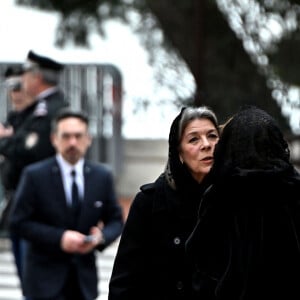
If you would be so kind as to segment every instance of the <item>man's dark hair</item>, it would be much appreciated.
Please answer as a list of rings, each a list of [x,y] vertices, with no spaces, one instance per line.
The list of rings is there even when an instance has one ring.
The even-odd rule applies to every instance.
[[[81,120],[82,122],[86,123],[87,127],[89,124],[89,119],[87,113],[83,112],[84,111],[75,110],[68,108],[64,108],[59,111],[55,117],[52,122],[52,132],[55,132],[57,128],[58,123],[63,120],[69,118],[77,118]]]

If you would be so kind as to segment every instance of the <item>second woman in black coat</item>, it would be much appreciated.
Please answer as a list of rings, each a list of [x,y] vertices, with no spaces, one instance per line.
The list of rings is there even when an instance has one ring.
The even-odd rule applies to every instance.
[[[162,300],[193,299],[189,266],[185,262],[184,245],[196,222],[199,201],[207,185],[202,182],[212,165],[214,148],[219,138],[218,124],[215,114],[205,106],[197,108],[184,108],[174,120],[170,130],[169,141],[169,158],[165,172],[153,183],[142,186],[141,191],[137,193],[130,210],[128,217],[120,242],[113,269],[109,287],[109,300],[151,300]]]
[[[256,107],[246,106],[236,113],[223,129],[221,137],[215,149],[214,158],[214,164],[208,176],[212,185],[205,193],[200,205],[198,223],[186,245],[187,256],[195,265],[195,271],[193,285],[198,294],[198,300],[233,300],[284,299],[289,300],[300,299],[300,203],[299,199],[300,191],[300,176],[290,161],[288,144],[276,122],[268,113]]]

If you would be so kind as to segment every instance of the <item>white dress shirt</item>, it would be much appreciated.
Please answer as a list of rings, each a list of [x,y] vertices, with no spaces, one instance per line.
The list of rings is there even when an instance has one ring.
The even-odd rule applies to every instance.
[[[75,165],[72,165],[65,160],[60,154],[56,154],[56,158],[61,171],[62,179],[66,197],[68,205],[72,205],[72,185],[73,179],[71,173],[72,170],[75,170],[76,174],[76,181],[80,198],[80,200],[82,200],[84,195],[84,180],[83,171],[84,159],[80,159]]]

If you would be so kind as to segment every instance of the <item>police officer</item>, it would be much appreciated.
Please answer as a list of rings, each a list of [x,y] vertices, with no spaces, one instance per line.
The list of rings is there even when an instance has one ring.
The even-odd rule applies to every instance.
[[[2,187],[4,191],[2,201],[4,201],[3,207],[4,207],[1,213],[1,219],[0,226],[3,234],[8,235],[8,218],[11,208],[12,201],[19,179],[22,169],[22,165],[19,159],[14,159],[13,152],[15,148],[15,137],[23,123],[29,115],[28,108],[32,103],[32,99],[25,94],[22,88],[22,78],[23,70],[22,65],[12,65],[7,68],[4,74],[4,86],[6,87],[8,96],[11,103],[11,110],[9,111],[5,122],[0,124],[0,149],[1,161],[0,170]],[[22,256],[22,242],[16,234],[9,234],[17,272],[21,282]]]
[[[9,111],[5,122],[0,123],[0,147],[1,163],[0,167],[1,179],[1,183],[4,189],[6,202],[9,202],[11,192],[15,190],[18,180],[19,174],[17,171],[18,166],[15,161],[7,159],[7,158],[4,154],[8,151],[11,146],[12,137],[21,125],[27,114],[25,108],[29,106],[30,100],[25,94],[21,87],[21,76],[23,73],[22,65],[12,65],[7,68],[4,74],[5,81],[4,82],[11,105],[12,109]],[[1,229],[6,229],[6,214],[8,209],[7,205],[1,215]]]
[[[22,77],[23,91],[33,99],[33,103],[30,108],[30,115],[24,123],[19,134],[18,148],[16,151],[16,155],[23,160],[24,164],[25,165],[50,156],[56,153],[50,141],[51,121],[57,112],[62,108],[68,106],[68,103],[59,87],[59,75],[63,69],[63,65],[47,57],[39,55],[30,50],[23,67],[24,73]]]

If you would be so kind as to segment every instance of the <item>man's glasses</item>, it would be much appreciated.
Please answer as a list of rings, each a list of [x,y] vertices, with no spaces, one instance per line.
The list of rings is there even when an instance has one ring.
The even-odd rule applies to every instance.
[[[21,83],[18,83],[14,85],[10,87],[9,86],[10,91],[15,91],[13,92],[21,91],[22,86]]]
[[[22,87],[21,80],[17,79],[13,78],[15,79],[10,79],[6,80],[5,84],[8,90],[11,91],[20,91]]]

